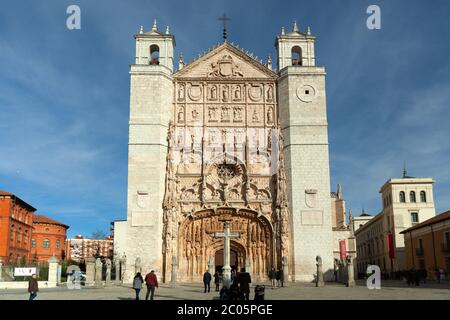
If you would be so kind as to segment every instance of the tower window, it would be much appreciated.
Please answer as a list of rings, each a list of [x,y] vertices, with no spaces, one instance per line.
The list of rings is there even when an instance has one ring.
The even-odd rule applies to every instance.
[[[406,201],[405,197],[405,193],[404,191],[400,191],[399,195],[399,199],[401,203],[405,203]]]
[[[156,45],[151,45],[150,48],[150,64],[153,65],[159,65],[159,56],[160,50],[158,46]]]
[[[426,194],[425,191],[421,191],[420,194],[420,198],[421,202],[427,202],[426,198]]]
[[[410,194],[410,202],[411,202],[415,203],[416,201],[416,193],[413,191],[411,191]]]
[[[300,47],[298,46],[294,46],[291,51],[292,63],[293,66],[299,65],[300,67],[302,64],[302,51]]]
[[[416,212],[412,212],[411,215],[411,222],[413,223],[417,223],[419,222],[418,217],[418,213]]]
[[[305,94],[308,95],[309,95],[310,91],[309,90],[305,90]]]

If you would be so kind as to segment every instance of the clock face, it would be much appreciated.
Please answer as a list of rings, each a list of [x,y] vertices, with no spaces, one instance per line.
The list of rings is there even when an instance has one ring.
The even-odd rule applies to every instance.
[[[316,95],[316,92],[314,88],[310,85],[302,85],[304,86],[300,86],[297,90],[297,96],[301,101],[305,102],[309,102],[313,101]]]

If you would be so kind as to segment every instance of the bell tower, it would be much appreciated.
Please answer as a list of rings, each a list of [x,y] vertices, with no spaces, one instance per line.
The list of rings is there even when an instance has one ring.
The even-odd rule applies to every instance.
[[[165,33],[158,31],[156,20],[150,32],[144,32],[143,26],[135,37],[136,43],[135,63],[130,66],[130,104],[128,172],[127,221],[126,256],[126,268],[125,281],[130,282],[134,274],[136,265],[140,266],[142,272],[148,272],[152,269],[157,272],[161,271],[162,263],[161,259],[163,215],[162,206],[165,187],[166,158],[167,154],[167,138],[169,122],[172,117],[173,87],[173,61],[175,42],[175,37],[169,33],[168,26]]]
[[[292,247],[290,261],[290,268],[294,280],[311,281],[316,271],[316,256],[320,256],[323,264],[322,268],[325,279],[331,278],[333,271],[333,246],[330,189],[328,134],[326,106],[325,68],[321,66],[316,66],[314,47],[315,39],[309,27],[305,33],[300,31],[295,21],[292,32],[287,33],[282,29],[281,34],[277,36],[275,46],[278,52],[278,88],[279,116],[281,128],[285,142],[284,152],[288,187],[288,197],[291,220]]]

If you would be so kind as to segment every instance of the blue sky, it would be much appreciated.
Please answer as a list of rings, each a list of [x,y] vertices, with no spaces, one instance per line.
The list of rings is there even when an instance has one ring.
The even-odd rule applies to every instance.
[[[69,224],[69,236],[80,233],[88,235],[97,228],[108,232],[110,220],[126,218],[127,154],[129,100],[129,68],[134,56],[134,35],[142,24],[149,31],[155,17],[161,30],[168,24],[176,39],[176,58],[182,51],[187,61],[221,40],[222,29],[217,17],[226,12],[232,20],[229,24],[229,39],[262,58],[276,57],[274,40],[283,26],[290,31],[296,19],[302,31],[309,25],[316,36],[316,62],[327,67],[327,89],[332,185],[342,184],[348,208],[359,214],[363,206],[369,213],[377,213],[381,207],[379,188],[389,177],[400,177],[405,159],[409,175],[435,178],[435,199],[438,213],[450,209],[450,125],[450,40],[449,1],[365,1],[343,0],[311,1],[107,1],[17,0],[1,2],[0,15],[0,188],[14,193],[37,208],[39,212]],[[80,5],[83,29],[70,32],[66,27],[66,8],[72,4]],[[374,32],[366,28],[366,8],[371,4],[380,5],[382,17],[382,29]]]

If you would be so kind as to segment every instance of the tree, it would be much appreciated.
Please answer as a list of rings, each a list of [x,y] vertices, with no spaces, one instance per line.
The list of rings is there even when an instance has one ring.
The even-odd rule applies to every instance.
[[[97,230],[93,232],[92,233],[90,237],[90,239],[97,240],[102,240],[107,238],[108,237],[106,233],[104,231],[100,230]]]

